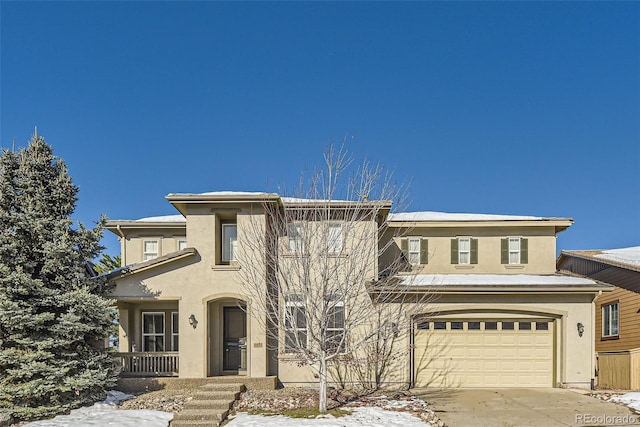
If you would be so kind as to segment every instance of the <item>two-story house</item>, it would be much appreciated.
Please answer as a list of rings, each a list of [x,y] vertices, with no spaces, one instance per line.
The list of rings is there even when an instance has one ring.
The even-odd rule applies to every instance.
[[[572,219],[512,216],[451,214],[430,212],[389,214],[390,204],[375,218],[362,217],[362,221],[385,222],[389,249],[378,255],[377,247],[365,252],[372,260],[370,283],[374,283],[396,257],[403,257],[407,268],[396,276],[407,292],[432,294],[436,298],[419,313],[411,312],[413,329],[402,338],[405,359],[393,373],[393,382],[419,386],[478,387],[549,387],[554,386],[591,387],[594,371],[594,297],[611,288],[587,279],[555,274],[556,235],[571,226]],[[277,376],[285,385],[314,383],[313,377],[305,367],[292,366],[284,351],[286,338],[273,342],[260,319],[259,305],[241,290],[242,254],[255,246],[248,243],[258,223],[268,234],[271,220],[265,207],[305,209],[306,203],[271,193],[218,192],[198,194],[171,194],[166,197],[180,215],[109,222],[106,227],[120,237],[123,267],[109,275],[116,286],[113,293],[120,315],[120,351],[123,356],[125,374],[151,375],[166,374],[195,379],[234,373],[251,377]],[[296,227],[287,230],[287,247],[296,249]],[[337,222],[331,244],[341,251],[340,228]],[[251,268],[264,270],[265,288],[270,268],[252,263]],[[374,227],[364,224],[356,229],[369,233]]]

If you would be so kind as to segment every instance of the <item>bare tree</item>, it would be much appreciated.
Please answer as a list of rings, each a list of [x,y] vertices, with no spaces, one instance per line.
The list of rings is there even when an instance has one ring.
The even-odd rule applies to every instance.
[[[377,387],[383,382],[399,341],[410,329],[411,319],[407,307],[425,301],[424,294],[417,296],[408,292],[409,287],[394,276],[407,267],[407,260],[397,248],[394,238],[400,231],[389,227],[386,219],[395,203],[403,205],[405,188],[394,184],[392,177],[379,166],[363,162],[356,165],[343,145],[332,145],[324,156],[324,167],[315,171],[307,178],[303,177],[293,197],[281,197],[282,203],[266,203],[261,206],[266,216],[252,216],[251,226],[240,229],[238,255],[242,285],[252,306],[251,314],[264,326],[274,350],[297,365],[310,367],[318,378],[319,390],[319,411],[327,411],[327,385],[330,365],[343,367],[352,376],[364,367],[373,369],[367,380]],[[400,351],[408,352],[406,344]]]

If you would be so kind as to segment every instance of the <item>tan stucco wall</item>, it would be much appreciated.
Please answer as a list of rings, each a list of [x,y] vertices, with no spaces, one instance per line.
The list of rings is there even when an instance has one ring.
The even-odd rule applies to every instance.
[[[184,230],[180,231],[173,231],[154,229],[143,231],[127,234],[125,239],[121,239],[121,253],[123,257],[123,264],[127,265],[143,261],[143,242],[146,240],[158,240],[158,256],[162,256],[174,252],[178,250],[178,240],[186,240],[186,235]]]
[[[391,262],[400,253],[400,238],[419,237],[428,239],[428,264],[421,267],[415,265],[411,271],[417,274],[537,274],[553,274],[555,270],[556,236],[554,227],[494,227],[442,228],[420,228],[404,229],[399,232],[395,229],[388,230],[387,238],[393,238],[395,233],[395,245],[386,252],[381,259],[382,264]],[[478,263],[471,265],[451,264],[451,239],[459,237],[470,237],[478,239]],[[520,237],[528,239],[528,263],[516,265],[501,264],[501,239],[508,237]]]
[[[121,301],[134,303],[143,302],[152,304],[161,301],[178,301],[180,338],[180,377],[197,378],[217,373],[210,371],[208,342],[219,342],[219,330],[211,331],[207,320],[209,316],[209,303],[219,299],[228,299],[233,298],[239,301],[244,298],[239,286],[238,266],[216,265],[216,233],[215,206],[198,206],[187,214],[187,235],[188,245],[196,248],[198,252],[196,256],[177,261],[121,278],[117,280],[113,296]],[[247,315],[247,323],[249,346],[247,368],[247,375],[260,377],[267,375],[267,350],[265,334],[258,322],[254,321],[252,315]],[[251,209],[244,207],[233,207],[233,212],[237,217],[238,228],[254,217],[262,215],[255,207]],[[188,319],[192,313],[198,321],[196,329],[190,325]],[[249,303],[247,307],[249,311],[256,309]],[[213,345],[211,351],[222,351]],[[229,213],[228,207],[225,206],[224,215]]]

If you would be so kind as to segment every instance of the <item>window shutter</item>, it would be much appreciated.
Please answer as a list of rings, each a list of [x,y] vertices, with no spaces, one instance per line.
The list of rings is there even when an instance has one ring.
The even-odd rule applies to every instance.
[[[407,238],[403,238],[402,240],[401,238],[401,250],[406,260],[410,259],[409,258],[408,247],[408,240]]]
[[[507,238],[503,238],[502,240],[501,238],[501,264],[509,264],[509,248],[508,250],[509,241]]]
[[[420,264],[428,264],[428,239],[421,239],[420,252]]]
[[[520,242],[520,263],[523,264],[527,264],[528,262],[528,239],[521,239]]]
[[[470,263],[473,264],[478,264],[478,239],[471,239],[471,246]]]
[[[459,263],[458,258],[458,240],[456,237],[455,239],[451,239],[451,264],[457,264]]]

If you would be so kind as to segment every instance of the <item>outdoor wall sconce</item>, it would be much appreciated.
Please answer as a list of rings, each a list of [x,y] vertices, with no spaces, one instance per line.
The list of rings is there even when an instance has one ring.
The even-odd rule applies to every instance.
[[[190,325],[195,329],[198,323],[197,319],[196,319],[194,314],[191,314],[188,319]]]
[[[580,337],[582,337],[584,332],[584,327],[583,323],[579,322],[577,324],[577,328],[579,336]]]

